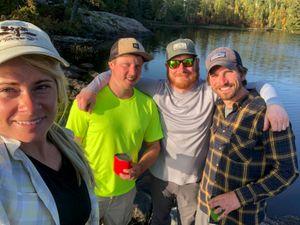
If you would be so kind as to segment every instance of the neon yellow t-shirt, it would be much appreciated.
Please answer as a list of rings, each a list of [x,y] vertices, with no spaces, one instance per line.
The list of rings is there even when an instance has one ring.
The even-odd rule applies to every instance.
[[[134,95],[128,99],[119,99],[113,94],[108,86],[98,93],[95,107],[91,114],[79,110],[76,101],[74,101],[70,112],[66,127],[72,130],[75,136],[80,138],[88,160],[94,173],[96,184],[95,192],[97,196],[101,196],[105,197],[112,196],[118,196],[128,192],[135,186],[135,181],[123,180],[113,172],[113,157],[115,153],[128,153],[131,157],[133,162],[137,162],[138,158],[138,153],[141,148],[143,141],[150,142],[156,141],[162,138],[163,134],[160,123],[159,114],[156,105],[152,99],[134,88]]]

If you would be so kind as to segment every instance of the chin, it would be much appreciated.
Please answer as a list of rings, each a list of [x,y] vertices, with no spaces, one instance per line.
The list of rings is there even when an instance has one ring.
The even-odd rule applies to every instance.
[[[39,133],[31,133],[31,134],[29,133],[17,135],[13,137],[12,138],[17,140],[23,143],[29,143],[33,142],[46,140],[46,134],[44,134],[41,132]]]

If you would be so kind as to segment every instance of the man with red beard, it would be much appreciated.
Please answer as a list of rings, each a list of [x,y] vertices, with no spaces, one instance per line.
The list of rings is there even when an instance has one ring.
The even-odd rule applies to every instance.
[[[265,101],[261,98],[255,90],[249,90],[245,89],[247,68],[243,66],[239,53],[232,49],[225,47],[215,49],[209,54],[206,61],[208,83],[219,98],[216,103],[216,108],[211,129],[210,144],[205,166],[200,186],[200,199],[196,219],[196,225],[220,224],[225,225],[260,225],[265,218],[266,199],[276,195],[285,189],[294,182],[298,175],[295,139],[291,126],[284,131],[276,132],[271,130],[263,131],[265,114],[267,109]]]
[[[151,185],[151,190],[153,206],[152,225],[170,225],[170,212],[175,199],[176,201],[180,221],[182,225],[192,225],[195,221],[195,215],[197,207],[197,195],[207,152],[209,145],[209,131],[211,124],[214,107],[214,103],[217,97],[204,80],[199,79],[199,62],[193,41],[189,39],[184,39],[180,38],[168,44],[166,50],[166,66],[168,79],[155,80],[151,79],[143,78],[137,83],[137,87],[144,92],[153,97],[159,109],[164,133],[164,137],[161,142],[161,151],[158,158],[150,169],[152,176]],[[80,108],[86,110],[93,106],[95,95],[100,89],[106,85],[110,77],[109,72],[96,77],[93,82],[76,97]],[[286,127],[288,119],[285,112],[280,106],[273,105],[269,108],[277,109],[276,112],[275,124],[283,118],[285,122],[280,124],[279,130]],[[262,87],[261,92],[269,93],[265,100],[275,97],[270,92],[272,88]],[[277,129],[274,124],[274,129]]]

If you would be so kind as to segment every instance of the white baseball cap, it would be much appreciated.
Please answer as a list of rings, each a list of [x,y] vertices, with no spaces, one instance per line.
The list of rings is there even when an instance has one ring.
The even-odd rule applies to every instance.
[[[0,64],[4,62],[19,56],[31,54],[44,55],[52,58],[58,61],[67,67],[69,63],[61,57],[51,41],[47,33],[42,30],[38,27],[28,22],[16,20],[7,20],[0,22]]]

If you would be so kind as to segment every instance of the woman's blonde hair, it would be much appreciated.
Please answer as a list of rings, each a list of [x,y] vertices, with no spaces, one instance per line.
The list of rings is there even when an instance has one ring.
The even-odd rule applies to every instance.
[[[80,184],[81,179],[80,175],[92,186],[95,184],[93,174],[91,169],[84,155],[82,148],[74,141],[74,137],[72,136],[72,132],[61,126],[61,123],[63,120],[64,115],[68,106],[68,100],[66,84],[67,84],[66,78],[63,70],[59,62],[49,57],[40,55],[26,55],[20,57],[27,63],[54,79],[56,83],[57,87],[57,114],[56,119],[48,131],[47,138],[70,160],[74,167],[76,172],[79,183]]]

